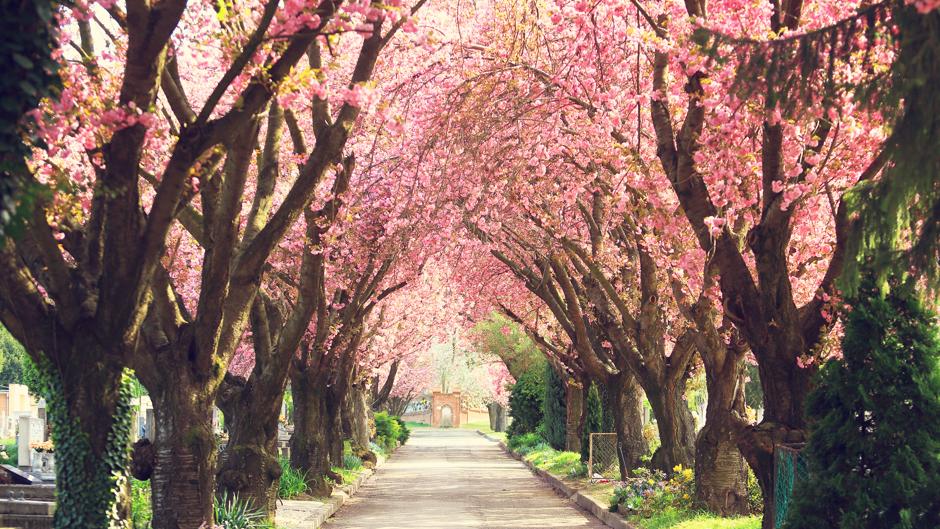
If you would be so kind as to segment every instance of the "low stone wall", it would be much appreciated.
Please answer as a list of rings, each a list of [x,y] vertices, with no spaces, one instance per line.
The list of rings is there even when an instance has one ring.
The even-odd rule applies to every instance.
[[[511,451],[503,441],[477,430],[477,433],[485,438],[498,444],[507,454],[523,463],[535,474],[540,477],[557,491],[574,502],[584,510],[589,512],[606,525],[615,529],[639,529],[623,519],[620,514],[610,512],[608,506],[588,495],[579,491],[575,486],[564,481],[561,477],[539,468],[524,459],[521,455]]]

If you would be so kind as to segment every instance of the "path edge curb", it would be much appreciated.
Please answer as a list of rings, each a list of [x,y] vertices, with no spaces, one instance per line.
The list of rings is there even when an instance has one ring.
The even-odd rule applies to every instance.
[[[479,430],[475,431],[486,439],[497,444],[506,453],[513,458],[521,462],[532,472],[543,479],[553,488],[576,503],[580,507],[609,527],[616,529],[638,529],[635,525],[631,524],[615,513],[610,512],[608,508],[593,498],[580,492],[574,487],[566,483],[559,477],[526,461],[521,455],[509,449],[506,443]]]
[[[357,493],[364,484],[375,476],[377,472],[394,453],[399,447],[397,447],[387,458],[379,459],[375,467],[371,469],[367,469],[358,476],[355,481],[332,493],[331,496],[324,501],[325,509],[311,513],[310,517],[301,521],[300,525],[275,523],[279,529],[318,529],[328,520],[333,517],[346,502]]]

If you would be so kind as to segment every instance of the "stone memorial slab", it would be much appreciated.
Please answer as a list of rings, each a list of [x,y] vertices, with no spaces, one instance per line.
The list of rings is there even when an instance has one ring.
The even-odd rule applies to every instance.
[[[32,467],[32,453],[31,444],[40,443],[45,441],[45,421],[41,419],[33,417],[24,416],[19,418],[17,438],[18,452],[18,465],[21,467]]]

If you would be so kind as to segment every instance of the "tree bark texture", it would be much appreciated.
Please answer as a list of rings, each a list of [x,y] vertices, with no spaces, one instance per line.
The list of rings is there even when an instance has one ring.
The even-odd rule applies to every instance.
[[[573,380],[568,380],[565,386],[566,394],[566,450],[580,453],[581,449],[581,442],[584,422],[583,411],[584,404],[586,400],[585,390],[581,383]]]
[[[205,524],[211,524],[213,520],[213,501],[215,490],[215,466],[217,449],[212,424],[212,407],[214,403],[214,394],[207,391],[201,383],[182,377],[158,392],[151,391],[156,416],[155,440],[156,454],[154,470],[151,480],[154,529],[198,529]]]

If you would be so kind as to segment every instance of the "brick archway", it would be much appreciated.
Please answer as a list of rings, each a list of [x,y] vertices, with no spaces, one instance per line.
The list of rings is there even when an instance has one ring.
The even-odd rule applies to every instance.
[[[460,427],[462,413],[461,392],[447,393],[438,392],[434,391],[432,395],[431,412],[431,426],[441,428],[442,410],[445,405],[451,409],[451,427],[455,428]]]

